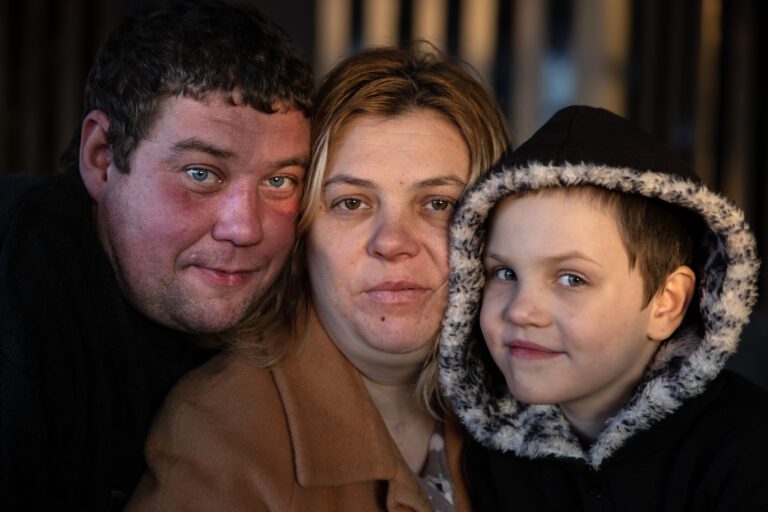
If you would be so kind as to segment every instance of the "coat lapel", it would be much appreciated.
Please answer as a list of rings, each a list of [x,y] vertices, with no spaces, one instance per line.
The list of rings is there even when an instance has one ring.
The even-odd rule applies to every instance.
[[[303,486],[335,486],[374,480],[392,480],[397,472],[399,454],[358,373],[330,340],[313,312],[311,311],[301,348],[295,355],[273,370],[274,378],[284,406],[293,447],[298,482]]]

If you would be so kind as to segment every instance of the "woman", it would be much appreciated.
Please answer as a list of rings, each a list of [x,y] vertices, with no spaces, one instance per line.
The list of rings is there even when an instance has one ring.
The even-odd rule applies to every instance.
[[[373,49],[343,61],[326,77],[318,93],[312,133],[313,152],[293,265],[288,268],[280,299],[268,304],[242,339],[249,339],[187,377],[174,389],[152,431],[146,449],[149,468],[128,509],[187,510],[465,510],[469,508],[459,469],[461,435],[453,421],[439,422],[431,411],[435,401],[433,353],[445,304],[448,272],[446,224],[463,188],[500,157],[509,142],[503,118],[494,101],[462,68],[417,47],[411,50]]]

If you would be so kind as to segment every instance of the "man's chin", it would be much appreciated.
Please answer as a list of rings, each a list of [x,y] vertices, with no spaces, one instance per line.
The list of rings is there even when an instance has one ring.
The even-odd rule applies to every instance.
[[[185,304],[182,308],[178,304],[171,308],[167,309],[166,322],[159,321],[170,328],[195,335],[207,335],[227,333],[236,327],[251,313],[252,305],[237,303],[228,303],[210,304],[202,300],[197,302]]]

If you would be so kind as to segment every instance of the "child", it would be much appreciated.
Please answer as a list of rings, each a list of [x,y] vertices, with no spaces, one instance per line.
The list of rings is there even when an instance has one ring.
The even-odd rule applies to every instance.
[[[457,210],[451,229],[451,276],[449,301],[440,348],[440,377],[444,393],[476,442],[468,445],[465,463],[477,510],[577,510],[622,511],[755,510],[768,505],[768,394],[722,366],[736,348],[740,332],[756,299],[757,259],[754,239],[737,207],[707,189],[684,163],[626,120],[598,108],[570,107],[559,112],[527,142],[468,191]]]

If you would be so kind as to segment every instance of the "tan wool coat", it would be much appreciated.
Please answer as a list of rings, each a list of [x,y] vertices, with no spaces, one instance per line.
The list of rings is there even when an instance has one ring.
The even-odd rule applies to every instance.
[[[429,500],[405,462],[374,405],[357,370],[340,353],[312,313],[301,350],[274,369],[263,369],[249,362],[247,348],[221,355],[184,378],[171,392],[150,433],[145,450],[149,467],[126,510],[181,511],[250,511],[432,511]],[[454,483],[454,501],[459,512],[469,510],[468,498],[460,470],[462,435],[457,425],[449,422],[445,429],[447,455]]]

